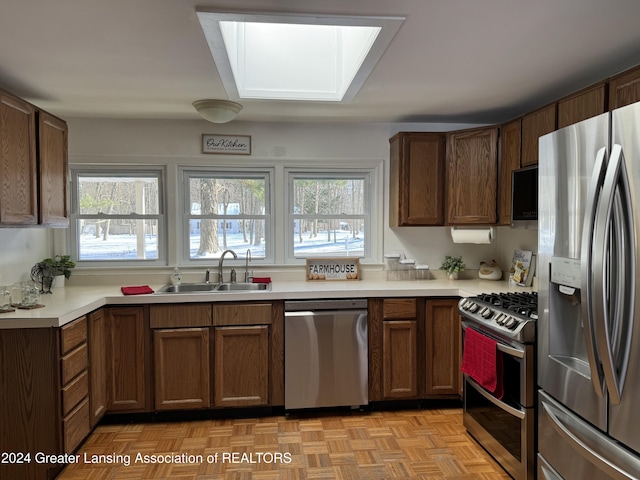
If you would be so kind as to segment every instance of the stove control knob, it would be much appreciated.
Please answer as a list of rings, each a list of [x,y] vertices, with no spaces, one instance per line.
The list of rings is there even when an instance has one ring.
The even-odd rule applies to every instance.
[[[519,323],[515,318],[511,317],[505,324],[507,328],[511,329],[515,329]]]
[[[472,302],[471,301],[468,310],[469,311],[472,313],[474,313],[478,311],[479,307],[476,303]]]
[[[501,324],[506,315],[503,313],[499,313],[496,317],[495,319],[496,323]]]
[[[488,319],[493,315],[493,311],[487,307],[485,307],[480,313],[483,318]]]

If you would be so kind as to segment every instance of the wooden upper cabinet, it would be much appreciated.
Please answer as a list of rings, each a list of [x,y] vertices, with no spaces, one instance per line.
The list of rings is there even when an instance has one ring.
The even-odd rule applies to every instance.
[[[522,119],[522,144],[521,167],[533,165],[538,164],[538,143],[539,137],[556,130],[556,104],[554,103],[543,108],[526,115]]]
[[[51,227],[68,227],[67,194],[68,131],[66,122],[44,111],[38,111],[39,180],[39,223]]]
[[[500,144],[499,176],[498,197],[498,225],[510,225],[511,217],[512,176],[512,171],[520,168],[521,146],[521,132],[522,120],[518,119],[503,125],[501,129]]]
[[[640,101],[640,65],[609,79],[609,109],[611,110]]]
[[[497,153],[498,127],[491,127],[459,131],[448,134],[447,169],[447,224],[453,225],[468,224],[496,224],[496,218],[498,158]]]
[[[391,227],[442,225],[444,218],[444,169],[446,148],[445,135],[440,133],[400,132],[390,139],[390,194],[389,221]]]
[[[36,145],[36,118],[35,109],[31,104],[5,92],[0,91],[0,225],[9,226],[34,225],[38,223],[37,204]]]
[[[562,128],[579,122],[603,113],[607,110],[607,86],[605,82],[601,82],[573,94],[565,98],[558,101],[558,128]]]

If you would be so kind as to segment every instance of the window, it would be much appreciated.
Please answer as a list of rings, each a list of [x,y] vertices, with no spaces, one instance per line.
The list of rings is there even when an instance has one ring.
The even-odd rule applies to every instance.
[[[226,171],[182,170],[183,185],[184,237],[184,257],[189,261],[208,260],[219,257],[224,250],[231,249],[243,258],[250,249],[252,260],[272,259],[272,244],[270,240],[271,224],[270,184],[272,171]]]
[[[288,258],[294,259],[323,256],[350,256],[361,257],[370,256],[371,221],[369,205],[371,205],[369,172],[349,173],[314,173],[290,171],[288,176],[289,180],[288,231]]]
[[[72,191],[70,231],[72,257],[87,265],[118,262],[143,262],[151,264],[164,264],[166,260],[164,241],[165,227],[163,211],[162,188],[163,171],[159,169],[137,169],[122,167],[78,167],[72,167]]]

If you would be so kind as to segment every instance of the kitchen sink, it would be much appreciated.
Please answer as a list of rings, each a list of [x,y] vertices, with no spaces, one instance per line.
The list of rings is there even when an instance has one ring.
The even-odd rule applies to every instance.
[[[176,285],[168,284],[159,289],[156,293],[161,294],[183,294],[206,293],[218,293],[239,291],[243,291],[247,292],[252,291],[264,291],[268,290],[268,285],[264,283],[224,283],[220,284],[214,283],[181,283],[183,284]]]

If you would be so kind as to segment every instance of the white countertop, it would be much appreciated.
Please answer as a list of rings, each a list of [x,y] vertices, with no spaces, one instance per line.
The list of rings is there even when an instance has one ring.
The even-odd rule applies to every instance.
[[[15,328],[36,328],[59,327],[105,305],[131,305],[171,303],[255,301],[263,300],[339,298],[408,297],[462,297],[473,296],[483,293],[517,291],[533,291],[533,288],[525,288],[509,285],[507,281],[469,280],[458,280],[454,281],[434,279],[422,281],[375,281],[371,280],[355,281],[329,281],[317,282],[295,281],[278,281],[271,284],[271,289],[264,291],[212,293],[172,294],[123,295],[120,290],[120,286],[100,286],[92,287],[70,286],[52,289],[53,293],[41,295],[41,303],[45,307],[28,310],[22,309],[0,314],[0,329]],[[154,292],[161,288],[164,284],[150,285]]]

